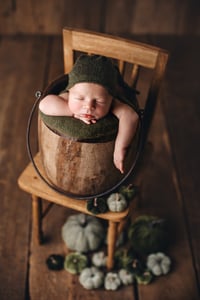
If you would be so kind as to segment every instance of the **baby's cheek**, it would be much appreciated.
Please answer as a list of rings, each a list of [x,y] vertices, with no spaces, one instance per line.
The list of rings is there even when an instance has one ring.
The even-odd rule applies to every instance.
[[[101,118],[107,115],[109,111],[109,108],[107,107],[100,107],[98,110],[98,114],[100,119]]]
[[[81,108],[81,105],[78,103],[70,103],[69,105],[69,109],[70,109],[72,113],[78,113]]]

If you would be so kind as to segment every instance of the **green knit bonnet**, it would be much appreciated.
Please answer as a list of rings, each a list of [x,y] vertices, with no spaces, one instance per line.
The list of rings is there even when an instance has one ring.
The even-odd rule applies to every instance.
[[[96,55],[85,55],[85,54],[80,56],[76,61],[71,71],[68,75],[68,84],[65,90],[68,90],[77,83],[86,82],[99,84],[106,88],[111,95],[114,96],[116,95],[117,79],[117,74],[116,69],[114,65],[110,59],[104,56]]]

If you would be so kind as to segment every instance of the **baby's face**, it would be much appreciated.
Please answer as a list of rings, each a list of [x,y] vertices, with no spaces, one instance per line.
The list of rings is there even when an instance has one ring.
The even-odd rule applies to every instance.
[[[78,83],[73,86],[69,91],[68,104],[69,108],[74,115],[79,118],[86,121],[97,120],[107,115],[111,107],[112,97],[104,87],[98,84],[92,83],[87,83]]]

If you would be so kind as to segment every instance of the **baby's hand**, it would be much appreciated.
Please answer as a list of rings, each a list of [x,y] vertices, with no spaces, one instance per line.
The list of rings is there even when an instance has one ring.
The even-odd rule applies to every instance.
[[[87,124],[92,124],[96,123],[96,120],[93,116],[84,114],[85,115],[74,115],[74,117],[82,121]]]
[[[125,148],[119,148],[115,147],[114,154],[114,163],[117,169],[119,169],[119,170],[123,175],[124,171],[124,160],[126,153],[127,149]]]

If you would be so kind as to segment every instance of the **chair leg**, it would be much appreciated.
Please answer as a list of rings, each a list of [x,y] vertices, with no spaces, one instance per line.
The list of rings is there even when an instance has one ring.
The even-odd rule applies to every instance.
[[[107,266],[108,271],[114,267],[114,254],[116,242],[117,236],[117,232],[118,224],[117,222],[109,221],[108,232],[108,249]]]
[[[121,221],[119,222],[121,223],[119,223],[117,232],[118,236],[122,233],[128,221],[129,220],[125,219]]]
[[[38,197],[32,194],[32,209],[33,227],[33,237],[34,241],[38,244],[41,244],[43,240],[42,227],[42,200]]]

